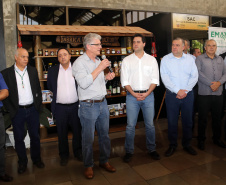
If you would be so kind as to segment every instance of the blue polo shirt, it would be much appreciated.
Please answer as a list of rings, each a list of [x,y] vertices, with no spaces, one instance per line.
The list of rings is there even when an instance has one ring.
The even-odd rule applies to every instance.
[[[4,89],[8,89],[8,88],[3,77],[1,73],[0,74],[0,90]],[[1,100],[0,103],[0,109],[3,105],[2,101]]]

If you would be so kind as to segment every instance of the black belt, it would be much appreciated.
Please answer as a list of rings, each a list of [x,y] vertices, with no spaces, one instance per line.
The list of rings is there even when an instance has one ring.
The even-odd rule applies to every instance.
[[[27,109],[32,107],[33,106],[33,102],[32,104],[26,105],[19,105],[19,108]]]
[[[144,93],[148,91],[149,90],[137,90],[133,92],[137,93]]]
[[[81,102],[94,103],[98,103],[103,102],[105,98],[104,98],[100,100],[93,100],[89,99],[85,100],[81,100]]]
[[[71,106],[76,104],[77,102],[68,104],[56,103],[63,106]]]

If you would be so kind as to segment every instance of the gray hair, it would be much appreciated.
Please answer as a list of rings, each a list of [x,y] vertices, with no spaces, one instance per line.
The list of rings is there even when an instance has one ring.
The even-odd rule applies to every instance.
[[[206,47],[207,43],[210,41],[214,41],[217,47],[217,42],[213,39],[209,39],[205,41],[204,47]]]
[[[176,38],[172,40],[174,41],[175,40],[181,40],[182,42],[182,46],[186,45],[185,44],[185,43],[184,39],[183,39],[179,37]]]
[[[86,51],[87,49],[86,45],[89,44],[91,44],[94,38],[95,39],[101,40],[101,36],[95,33],[91,33],[87,34],[84,38],[83,43],[83,45]]]
[[[189,47],[190,45],[190,41],[188,39],[184,39],[184,41],[186,41],[188,45]]]

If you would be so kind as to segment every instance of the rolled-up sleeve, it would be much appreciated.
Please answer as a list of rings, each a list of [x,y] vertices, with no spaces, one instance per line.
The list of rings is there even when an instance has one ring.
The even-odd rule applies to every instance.
[[[153,64],[153,69],[151,75],[151,84],[157,84],[155,85],[159,86],[159,71],[158,64],[155,58],[154,57]]]
[[[73,65],[72,70],[73,75],[75,78],[77,82],[80,87],[80,88],[85,89],[89,87],[93,82],[93,78],[91,73],[89,73],[82,62],[82,60],[79,60],[79,59],[75,61]]]
[[[129,82],[128,68],[127,63],[128,61],[124,59],[122,63],[121,70],[121,83],[123,87],[129,85],[130,85]]]

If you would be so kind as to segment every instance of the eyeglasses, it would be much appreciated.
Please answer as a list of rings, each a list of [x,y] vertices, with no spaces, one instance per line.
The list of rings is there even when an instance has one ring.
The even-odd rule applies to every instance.
[[[91,44],[89,45],[101,46],[103,45],[101,44]]]

